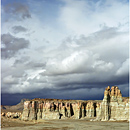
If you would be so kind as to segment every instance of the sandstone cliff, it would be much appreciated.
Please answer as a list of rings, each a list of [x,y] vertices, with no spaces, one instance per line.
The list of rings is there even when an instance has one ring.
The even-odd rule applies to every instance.
[[[104,94],[104,99],[101,101],[96,101],[98,100],[92,101],[74,100],[70,100],[50,99],[34,99],[30,101],[25,101],[24,103],[24,107],[22,115],[22,120],[32,120],[51,119],[64,119],[69,118],[76,119],[95,118],[95,120],[107,121],[109,120],[113,121],[114,120],[129,120],[129,99],[127,98],[122,98],[122,96],[121,92],[117,86],[113,86],[112,85],[111,90],[109,86],[105,89]]]

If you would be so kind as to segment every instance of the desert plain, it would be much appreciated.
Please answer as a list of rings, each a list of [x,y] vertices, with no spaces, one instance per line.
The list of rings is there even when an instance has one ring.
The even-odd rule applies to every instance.
[[[1,129],[4,130],[129,130],[129,122],[125,121],[118,121],[113,122],[107,121],[89,121],[86,119],[80,119],[74,120],[70,119],[50,120],[30,121],[24,121],[17,119],[12,119],[4,117],[1,117]]]

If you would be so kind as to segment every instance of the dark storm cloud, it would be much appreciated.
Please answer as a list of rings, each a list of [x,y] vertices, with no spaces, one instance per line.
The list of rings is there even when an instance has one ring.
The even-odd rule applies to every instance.
[[[90,92],[94,90],[92,89],[93,90],[88,89],[90,90],[84,88],[84,89],[77,90],[73,91],[69,90],[63,90],[65,91],[61,90],[47,89],[43,89],[39,91],[36,91],[32,93],[22,94],[18,93],[14,94],[2,93],[2,105],[12,105],[12,104],[14,105],[19,103],[21,99],[26,98],[32,99],[37,98],[47,98],[52,99],[50,98],[55,99],[53,98],[58,99],[68,99],[87,100],[96,99],[94,97],[100,94],[101,92],[102,94],[100,96],[99,95],[97,99],[96,97],[97,101],[98,99],[102,99],[103,96],[103,92],[100,88],[100,91],[95,94],[91,95],[91,93]],[[89,96],[89,99],[86,98]],[[79,94],[82,93],[82,95]]]
[[[40,91],[36,91],[32,93],[21,93],[23,94],[19,93],[12,94],[6,93],[2,93],[1,97],[2,101],[2,105],[13,105],[18,104],[21,100],[21,99],[25,98],[29,99],[40,98],[49,98],[50,100],[50,98],[54,99],[52,98],[59,99],[67,99],[84,100],[101,100],[103,99],[105,87],[100,88],[102,87],[100,85],[96,85],[97,87],[98,88],[93,88],[93,85],[92,88],[83,88],[71,90],[71,89],[66,90],[62,90],[58,89],[59,90],[51,89],[41,89]],[[122,93],[123,97],[128,97],[129,93],[129,85],[127,84],[126,84],[119,86],[119,87]]]
[[[10,58],[14,56],[19,50],[26,48],[29,46],[29,41],[24,39],[25,38],[17,38],[8,33],[9,34],[2,34],[1,39],[1,43],[2,41],[1,46],[1,54],[2,58]]]
[[[13,33],[15,33],[26,32],[27,30],[27,29],[21,26],[14,26],[13,28],[12,26]]]
[[[15,3],[11,3],[4,6],[4,11],[7,13],[9,13],[13,15],[19,16],[23,19],[27,18],[31,18],[31,14],[30,14],[28,6],[23,4],[24,3],[13,2]]]
[[[117,75],[110,73],[106,74],[108,73],[101,72],[103,73],[96,73],[90,74],[92,73],[87,74],[87,73],[82,74],[76,73],[78,74],[73,74],[59,75],[51,76],[48,78],[48,82],[49,80],[51,84],[52,83],[55,88],[55,89],[66,90],[71,90],[85,88],[97,88],[97,86],[100,88],[104,88],[104,86],[111,85],[109,86],[116,85],[125,84],[129,82],[129,77],[128,73],[125,73],[121,75]]]

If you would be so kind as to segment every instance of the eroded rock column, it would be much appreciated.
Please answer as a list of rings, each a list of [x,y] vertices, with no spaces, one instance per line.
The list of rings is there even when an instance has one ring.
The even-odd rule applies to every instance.
[[[30,113],[29,109],[30,101],[25,101],[24,103],[24,107],[22,115],[22,120],[29,120],[29,113]]]
[[[101,115],[101,120],[104,121],[105,121],[109,120],[110,116],[110,86],[109,86],[105,89],[104,94],[104,98],[102,103],[101,104],[101,110],[100,115],[101,113],[100,117]]]
[[[38,108],[37,112],[38,110],[37,116],[37,120],[43,119],[42,118],[43,107],[43,103],[42,102],[38,102]]]
[[[30,109],[29,120],[36,120],[37,118],[36,107],[37,109],[37,102],[36,101],[32,101],[32,107],[30,107]]]

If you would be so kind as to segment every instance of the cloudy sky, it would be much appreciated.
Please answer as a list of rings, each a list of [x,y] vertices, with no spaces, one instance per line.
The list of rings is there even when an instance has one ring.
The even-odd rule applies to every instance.
[[[1,39],[1,84],[2,104],[10,105],[18,103],[23,98],[47,98],[70,99],[102,99],[104,90],[108,86],[117,85],[124,96],[128,96],[129,86],[129,73],[128,69],[129,53],[128,45],[129,41],[129,18],[128,9],[129,5],[128,0],[54,0],[2,0],[1,9],[2,16]]]

